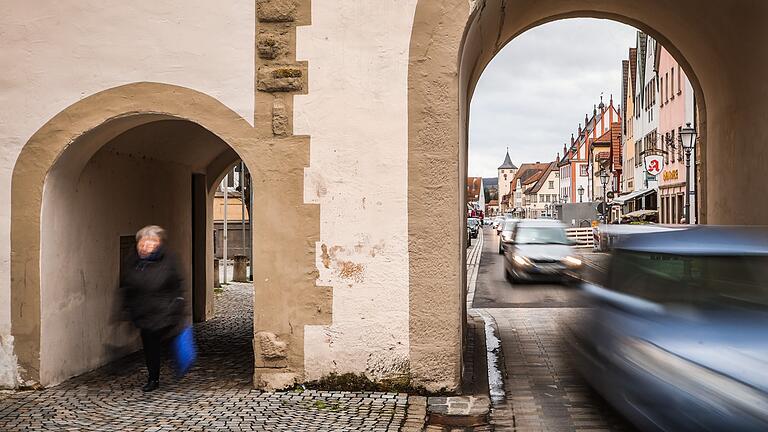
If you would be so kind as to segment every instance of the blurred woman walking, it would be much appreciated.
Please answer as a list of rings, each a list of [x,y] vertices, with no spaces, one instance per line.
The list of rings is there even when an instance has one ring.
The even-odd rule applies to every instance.
[[[120,284],[126,308],[134,325],[140,329],[148,375],[147,383],[141,389],[146,392],[152,391],[158,388],[162,353],[165,343],[180,331],[184,320],[185,302],[183,295],[182,281],[176,260],[165,248],[166,235],[164,229],[154,224],[143,228],[136,233],[137,248],[129,254],[123,268]]]

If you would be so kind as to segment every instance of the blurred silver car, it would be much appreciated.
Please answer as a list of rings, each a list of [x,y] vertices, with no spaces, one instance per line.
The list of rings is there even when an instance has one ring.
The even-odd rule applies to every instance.
[[[566,339],[572,347],[577,367],[594,388],[642,430],[655,431],[768,431],[768,260],[768,229],[700,226],[681,230],[628,236],[614,247],[605,286],[586,284],[582,287],[593,308],[571,327]]]
[[[520,220],[516,224],[508,242],[504,244],[504,257],[505,273],[508,279],[514,282],[525,280],[548,280],[569,281],[578,277],[581,269],[582,263],[572,246],[573,242],[567,238],[565,228],[561,222],[552,220]]]

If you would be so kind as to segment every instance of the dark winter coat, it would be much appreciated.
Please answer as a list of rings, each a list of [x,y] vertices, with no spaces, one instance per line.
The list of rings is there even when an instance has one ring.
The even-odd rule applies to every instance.
[[[140,259],[137,252],[133,250],[129,255],[123,265],[120,285],[123,297],[124,305],[133,323],[140,329],[156,331],[163,330],[170,332],[179,327],[184,318],[185,308],[185,301],[181,278],[176,259],[161,247],[151,259]]]

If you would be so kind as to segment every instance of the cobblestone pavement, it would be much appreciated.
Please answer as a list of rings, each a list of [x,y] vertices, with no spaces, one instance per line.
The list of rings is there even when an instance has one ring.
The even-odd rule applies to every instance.
[[[375,431],[420,430],[423,424],[424,402],[413,397],[409,412],[409,397],[404,394],[382,393],[305,391],[297,392],[261,392],[252,388],[252,289],[250,284],[229,284],[217,298],[215,319],[194,326],[200,355],[198,361],[188,374],[180,380],[174,380],[170,366],[166,361],[161,374],[160,390],[144,394],[139,387],[147,380],[141,353],[133,354],[97,370],[74,378],[58,386],[40,391],[24,391],[0,396],[0,431],[169,431],[184,430],[203,431],[216,430],[239,431]]]

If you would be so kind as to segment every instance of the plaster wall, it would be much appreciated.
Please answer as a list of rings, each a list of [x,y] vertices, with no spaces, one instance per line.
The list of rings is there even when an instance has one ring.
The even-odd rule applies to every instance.
[[[168,230],[169,250],[177,255],[188,290],[191,277],[191,170],[186,166],[116,153],[105,148],[96,153],[81,172],[66,166],[69,158],[64,158],[51,170],[45,183],[41,225],[41,288],[42,326],[40,379],[42,385],[51,385],[104,364],[133,350],[138,347],[137,333],[129,323],[117,319],[120,260],[120,236],[129,236],[145,225],[159,224]]]
[[[373,378],[394,377],[408,372],[409,350],[409,306],[407,172],[408,133],[407,86],[410,37],[416,0],[342,0],[332,2],[312,1],[312,25],[297,28],[297,60],[309,60],[309,93],[295,97],[294,133],[311,135],[311,166],[305,170],[304,201],[320,204],[320,239],[316,246],[317,284],[333,287],[333,322],[329,325],[305,327],[305,357],[306,379],[313,379],[334,371],[363,372]]]
[[[4,76],[0,83],[0,194],[0,202],[10,203],[11,174],[20,150],[36,130],[64,108],[93,93],[131,82],[150,81],[170,83],[192,88],[213,96],[250,121],[253,117],[255,2],[251,0],[233,0],[225,6],[200,0],[172,0],[160,2],[141,0],[131,2],[86,0],[75,2],[40,1],[31,2],[6,2],[0,15],[0,38],[3,42],[0,58]],[[0,207],[0,387],[13,386],[15,362],[10,334],[10,204]]]

